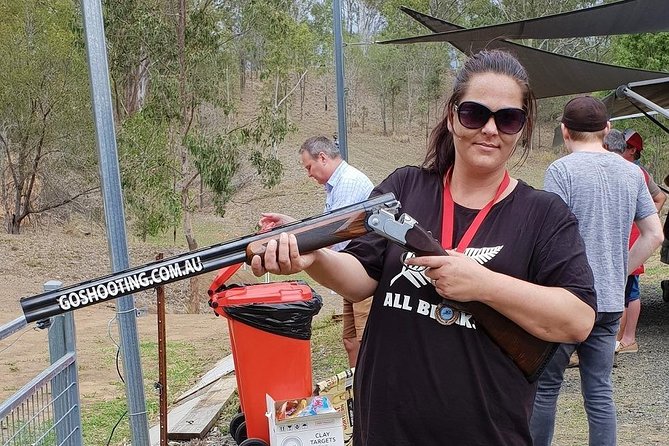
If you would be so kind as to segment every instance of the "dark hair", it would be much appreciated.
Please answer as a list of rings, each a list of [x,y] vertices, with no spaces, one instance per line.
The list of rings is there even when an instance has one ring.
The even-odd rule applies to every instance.
[[[341,156],[338,144],[324,136],[316,136],[306,139],[298,151],[299,155],[306,151],[314,159],[322,152],[330,158],[336,158]]]
[[[496,50],[483,50],[469,58],[457,74],[453,86],[453,91],[444,108],[443,118],[431,132],[428,150],[423,164],[424,168],[442,175],[454,164],[455,156],[455,149],[452,135],[448,128],[448,118],[453,112],[454,106],[460,102],[466,91],[473,76],[485,73],[493,73],[505,75],[514,79],[521,88],[523,95],[523,108],[527,114],[527,119],[519,143],[525,145],[521,162],[526,158],[531,147],[531,140],[536,114],[536,102],[532,91],[529,85],[529,78],[525,69],[515,57],[506,51]]]

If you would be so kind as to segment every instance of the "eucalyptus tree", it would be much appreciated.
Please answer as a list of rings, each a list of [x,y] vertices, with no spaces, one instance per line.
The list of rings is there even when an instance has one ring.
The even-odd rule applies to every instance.
[[[366,59],[367,65],[365,71],[367,82],[376,97],[378,102],[383,132],[384,136],[395,132],[395,106],[399,95],[406,83],[406,73],[396,61],[400,59],[402,49],[394,46],[373,46],[369,51]]]
[[[256,139],[251,151],[252,159],[256,167],[267,166],[274,172],[280,175],[281,171],[277,156],[278,144],[295,128],[288,118],[287,110],[292,103],[292,98],[296,91],[304,92],[304,82],[308,73],[322,64],[322,56],[319,56],[319,42],[310,25],[310,15],[300,1],[286,0],[260,0],[248,2],[241,0],[242,7],[237,9],[238,22],[236,26],[238,33],[237,46],[241,49],[240,56],[246,69],[257,74],[262,83],[262,96],[255,135],[261,131],[265,135]],[[278,182],[279,176],[264,175],[263,183],[270,186]],[[300,104],[304,99],[303,94],[300,99]]]
[[[669,72],[669,33],[664,32],[660,33],[651,33],[636,35],[624,35],[615,37],[612,45],[614,61],[618,63],[629,67],[660,71]]]
[[[178,177],[179,163],[170,146],[171,128],[178,114],[178,91],[174,73],[177,69],[176,56],[175,28],[167,18],[167,12],[158,1],[144,0],[120,0],[105,2],[104,15],[117,135],[123,190],[126,207],[132,222],[133,232],[145,239],[149,235],[154,235],[176,225],[182,215],[180,199],[175,187]]]
[[[300,59],[310,53],[311,39],[307,31],[287,13],[279,13],[271,7],[281,6],[274,2],[245,2],[181,1],[175,5],[156,0],[115,0],[106,3],[105,16],[120,142],[126,196],[140,234],[154,234],[168,228],[181,218],[187,243],[192,250],[198,246],[190,223],[198,195],[196,185],[202,182],[212,193],[217,210],[221,215],[233,191],[233,179],[243,161],[241,154],[246,151],[263,184],[268,186],[277,183],[282,168],[273,151],[291,128],[284,113],[287,91],[285,79],[308,63]],[[236,86],[241,72],[256,71],[266,80],[268,94],[263,96],[258,113],[251,121],[239,124],[234,118],[239,92]],[[137,169],[142,165],[152,165],[153,169]],[[288,45],[283,37],[291,37]]]
[[[31,216],[72,202],[96,189],[93,179],[95,174],[90,114],[85,98],[89,98],[84,50],[80,38],[80,18],[72,2],[68,0],[56,0],[46,3],[35,0],[17,0],[0,4],[0,110],[0,197],[3,207],[7,233],[19,234],[23,220]]]
[[[315,49],[317,68],[316,74],[320,74],[327,73],[332,76],[318,76],[322,84],[324,110],[327,111],[329,106],[329,99],[334,96],[335,87],[334,77],[334,46],[333,23],[333,11],[332,0],[315,1],[310,9],[310,14],[309,26],[315,38],[316,42]],[[336,98],[330,102],[336,103]],[[345,69],[348,65],[345,62]]]
[[[305,22],[307,14],[290,0],[241,0],[226,2],[210,0],[182,0],[166,3],[161,0],[110,0],[105,3],[105,16],[121,158],[124,193],[138,234],[145,236],[163,231],[180,221],[189,250],[199,247],[191,222],[205,187],[209,193],[218,213],[223,215],[226,204],[234,192],[241,166],[247,164],[253,168],[262,186],[270,187],[279,181],[283,169],[277,155],[278,146],[293,128],[286,111],[291,97],[313,63],[315,40]],[[235,113],[247,75],[256,73],[262,83],[263,91],[254,116],[242,123]],[[196,309],[196,290],[191,283],[192,310]]]
[[[106,2],[104,14],[117,127],[123,191],[135,233],[143,237],[156,234],[181,223],[186,241],[190,250],[198,247],[192,224],[192,215],[196,208],[200,181],[211,180],[210,188],[215,196],[225,196],[225,188],[235,171],[236,147],[228,154],[219,153],[229,150],[229,146],[208,145],[209,141],[215,140],[218,129],[213,130],[201,125],[201,109],[211,106],[224,115],[231,110],[224,85],[227,60],[223,45],[227,35],[219,26],[218,11],[211,1],[167,3],[159,0],[115,0]],[[228,170],[222,171],[208,163],[216,156],[202,157],[201,145],[206,145],[221,156],[232,161]],[[191,298],[187,308],[191,311],[198,311],[197,280],[191,280]],[[230,174],[230,178],[217,178],[220,173]]]
[[[367,60],[362,62],[366,67],[368,85],[378,98],[383,129],[384,133],[399,131],[398,122],[405,122],[405,132],[410,135],[414,133],[414,123],[418,116],[426,131],[431,124],[430,110],[440,102],[444,88],[443,83],[450,71],[449,62],[451,55],[445,44],[424,44],[390,45],[377,45],[369,49]],[[378,3],[384,26],[379,29],[374,37],[376,41],[404,37],[427,33],[426,29],[400,11],[399,7],[403,5],[421,11],[428,11],[430,6],[428,0],[417,0],[411,1],[392,0]],[[402,116],[397,115],[401,109]]]

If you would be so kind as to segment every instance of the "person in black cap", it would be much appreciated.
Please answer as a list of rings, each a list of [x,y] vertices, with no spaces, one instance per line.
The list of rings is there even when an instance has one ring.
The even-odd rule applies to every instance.
[[[607,446],[616,445],[616,416],[611,378],[616,338],[623,307],[626,277],[651,255],[662,241],[662,226],[640,169],[603,147],[603,139],[610,129],[607,110],[601,100],[588,96],[574,98],[566,104],[563,114],[561,128],[563,138],[570,154],[552,163],[546,171],[544,188],[559,195],[567,204],[579,221],[579,231],[585,241],[587,256],[594,275],[597,298],[597,316],[594,327],[586,340],[575,344],[561,344],[539,380],[531,423],[531,430],[535,446],[547,446],[551,444],[554,427],[557,399],[570,356],[574,351],[578,352],[582,391],[589,424],[589,444]],[[628,250],[630,230],[633,221],[638,225],[640,235],[633,247]]]

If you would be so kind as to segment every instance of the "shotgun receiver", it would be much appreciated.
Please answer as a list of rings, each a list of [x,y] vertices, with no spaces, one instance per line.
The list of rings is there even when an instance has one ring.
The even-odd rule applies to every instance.
[[[471,314],[486,333],[512,360],[522,372],[530,384],[538,379],[553,355],[559,344],[542,340],[534,336],[509,319],[486,304],[477,301],[461,302],[444,299],[444,303],[449,307]],[[368,218],[368,224],[376,233],[388,239],[419,256],[448,255],[439,242],[409,215],[403,214],[396,220],[394,215],[382,211]]]
[[[278,227],[266,232],[246,236],[230,241],[193,251],[167,259],[154,262],[60,289],[21,299],[21,305],[27,322],[39,321],[62,313],[153,288],[157,286],[189,278],[224,267],[244,262],[250,263],[253,255],[264,253],[267,243],[284,232],[296,235],[299,251],[305,253],[358,237],[370,232],[371,228],[367,225],[368,217],[383,211],[385,216],[391,216],[397,213],[400,205],[391,192],[362,202],[319,215]]]

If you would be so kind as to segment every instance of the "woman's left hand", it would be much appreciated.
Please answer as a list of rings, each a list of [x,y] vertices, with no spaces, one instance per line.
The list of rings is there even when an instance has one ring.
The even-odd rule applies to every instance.
[[[485,295],[485,291],[494,279],[491,277],[494,273],[466,255],[450,249],[447,256],[432,256],[414,257],[406,260],[407,264],[427,267],[425,274],[431,281],[438,293],[443,297],[453,300],[465,302],[475,300],[480,300]]]

